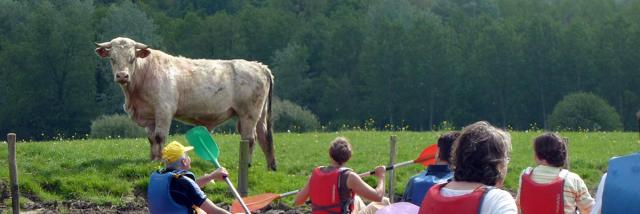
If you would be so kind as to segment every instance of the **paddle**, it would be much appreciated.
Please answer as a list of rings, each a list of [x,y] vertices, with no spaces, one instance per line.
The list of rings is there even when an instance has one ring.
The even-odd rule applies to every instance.
[[[246,197],[244,198],[244,202],[250,211],[254,211],[265,207],[275,200],[288,196],[296,194],[299,190],[288,192],[281,194],[271,193],[267,193]],[[404,162],[399,163],[392,166],[385,167],[386,170],[388,170],[405,166],[416,163],[420,163],[425,166],[435,163],[435,158],[437,151],[437,144],[434,144],[425,148],[416,159]],[[236,201],[234,200],[230,209],[232,213],[235,213],[242,210],[241,208],[242,202]],[[375,171],[370,171],[358,175],[361,177],[364,177],[375,174]]]
[[[198,156],[205,160],[212,162],[217,169],[221,167],[218,161],[219,151],[217,144],[211,136],[209,132],[204,126],[198,126],[191,129],[186,133],[186,137],[189,143],[193,146],[195,151]],[[246,214],[250,214],[250,211],[247,207],[235,188],[228,177],[225,176],[224,179],[227,184],[232,191],[235,197],[239,202],[242,208]]]
[[[387,166],[386,165],[385,170],[389,170],[405,166],[416,163],[420,163],[424,166],[426,167],[427,166],[435,163],[435,157],[437,153],[438,149],[437,144],[433,144],[433,145],[426,147],[420,154],[416,159],[403,162],[395,164],[391,166]],[[375,170],[370,171],[358,175],[361,177],[365,177],[366,176],[375,174]]]

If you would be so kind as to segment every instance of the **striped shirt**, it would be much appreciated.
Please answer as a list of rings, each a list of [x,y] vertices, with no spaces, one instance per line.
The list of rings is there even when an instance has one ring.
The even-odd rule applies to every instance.
[[[564,214],[575,214],[577,209],[582,213],[590,213],[591,209],[594,204],[594,200],[591,196],[583,180],[576,174],[569,171],[564,182]],[[560,172],[561,168],[542,165],[539,165],[533,169],[532,180],[538,183],[549,183],[557,178]],[[520,189],[518,189],[518,193],[516,197],[516,202],[519,206]],[[520,175],[520,187],[522,177],[529,168],[526,168]]]

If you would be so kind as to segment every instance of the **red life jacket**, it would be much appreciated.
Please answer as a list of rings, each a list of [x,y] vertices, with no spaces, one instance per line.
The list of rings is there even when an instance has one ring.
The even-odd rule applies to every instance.
[[[447,197],[441,195],[441,190],[447,183],[437,184],[430,188],[424,198],[420,207],[419,214],[439,214],[443,213],[452,214],[463,214],[480,213],[481,205],[486,193],[493,189],[493,187],[483,185],[475,189],[469,194]]]
[[[353,203],[354,193],[348,188],[346,184],[348,176],[348,172],[352,170],[347,168],[334,169],[327,171],[323,167],[319,167],[313,170],[309,183],[309,195],[311,200],[312,210],[312,214],[335,214],[350,213],[353,209]]]
[[[553,214],[564,214],[564,203],[563,199],[564,187],[564,179],[568,173],[565,169],[561,170],[557,178],[549,183],[544,184],[536,183],[532,178],[532,169],[528,168],[526,172],[522,176],[521,180],[520,199],[520,208],[523,214],[534,214],[538,213]]]

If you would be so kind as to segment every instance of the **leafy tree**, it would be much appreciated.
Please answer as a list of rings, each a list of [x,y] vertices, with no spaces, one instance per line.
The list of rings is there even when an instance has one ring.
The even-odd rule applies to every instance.
[[[90,19],[93,13],[93,4],[89,1],[70,0],[52,3],[48,1],[33,3],[21,3],[23,7],[34,12],[25,16],[24,23],[19,24],[11,33],[12,42],[6,44],[7,52],[5,58],[9,70],[14,71],[9,77],[11,82],[8,103],[12,103],[10,108],[4,114],[12,118],[7,126],[19,131],[20,136],[40,138],[44,136],[70,135],[88,132],[89,118],[93,117],[94,100],[95,94],[93,76],[91,72],[94,58],[90,50],[92,46],[85,41],[90,41],[93,36]]]
[[[409,124],[419,130],[430,130],[436,125],[436,121],[444,120],[446,109],[450,107],[446,104],[450,101],[448,95],[452,88],[454,78],[457,53],[450,49],[452,46],[450,37],[452,33],[450,28],[443,25],[440,18],[430,13],[416,13],[412,20],[411,30],[407,34],[406,61],[402,67],[410,76],[407,80],[408,90],[401,94],[401,99],[407,100],[406,106],[406,111],[413,112],[413,116],[407,119]]]
[[[622,129],[622,124],[619,116],[615,109],[608,104],[605,100],[593,94],[589,93],[580,92],[567,95],[555,106],[553,112],[549,118],[551,127],[555,129],[564,130],[592,130],[597,131],[601,130],[605,131],[620,130]]]
[[[537,100],[533,99],[529,100],[528,106],[535,109],[534,113],[535,117],[528,121],[534,121],[541,125],[545,128],[548,127],[547,120],[548,110],[550,101],[555,99],[556,91],[550,90],[552,84],[558,76],[554,74],[557,68],[557,61],[558,47],[557,43],[559,42],[558,33],[559,25],[548,17],[544,16],[535,16],[526,24],[525,35],[525,52],[527,61],[526,74],[530,79],[533,86],[531,91],[534,92]]]
[[[309,66],[307,60],[309,57],[309,50],[304,46],[296,44],[291,44],[283,49],[275,52],[273,62],[273,74],[277,77],[278,83],[275,89],[276,93],[278,96],[296,101],[305,95],[309,90],[309,84],[310,80],[304,75],[309,70]]]
[[[295,27],[300,25],[293,13],[274,8],[262,7],[263,8],[249,6],[241,9],[235,17],[238,21],[238,26],[241,27],[240,31],[243,38],[246,38],[246,58],[252,60],[256,60],[269,63],[272,55],[275,51],[286,46],[292,34],[290,32],[295,31]]]
[[[91,122],[91,127],[90,136],[93,138],[136,138],[147,137],[145,129],[139,126],[134,122],[130,119],[128,115],[122,115],[117,114],[113,115],[103,115],[96,119]]]
[[[310,111],[292,102],[275,97],[274,96],[273,105],[273,117],[274,129],[277,131],[284,131],[288,132],[291,131],[296,132],[315,131],[320,129],[320,124],[317,118],[317,116]]]

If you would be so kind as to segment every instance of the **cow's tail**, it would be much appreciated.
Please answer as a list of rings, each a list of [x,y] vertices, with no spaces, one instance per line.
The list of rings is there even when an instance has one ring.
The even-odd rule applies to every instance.
[[[267,115],[266,119],[267,127],[266,136],[267,140],[270,145],[270,148],[273,148],[273,140],[272,119],[272,100],[273,92],[274,78],[269,69],[265,66],[265,68],[267,71],[267,76],[269,79],[269,87],[267,105]]]

